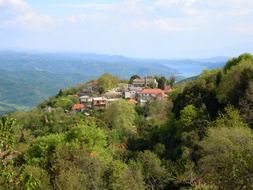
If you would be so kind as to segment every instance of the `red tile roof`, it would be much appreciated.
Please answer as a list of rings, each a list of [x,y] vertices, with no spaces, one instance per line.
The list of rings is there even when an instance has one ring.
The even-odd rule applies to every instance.
[[[164,91],[160,89],[156,88],[158,89],[144,89],[139,93],[144,94],[151,94],[160,95],[162,97],[166,96],[165,95]]]
[[[85,106],[84,104],[74,104],[72,108],[72,110],[80,110],[86,107]]]
[[[141,93],[146,94],[159,94],[164,93],[164,91],[160,89],[143,89],[141,92]]]

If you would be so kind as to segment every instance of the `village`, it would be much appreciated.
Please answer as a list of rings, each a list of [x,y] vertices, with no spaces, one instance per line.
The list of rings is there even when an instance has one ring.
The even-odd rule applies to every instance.
[[[122,84],[117,87],[103,93],[98,94],[98,89],[97,82],[95,81],[87,83],[86,87],[81,90],[77,94],[79,98],[79,103],[72,105],[72,111],[79,112],[85,112],[87,115],[89,111],[94,110],[101,110],[105,109],[113,102],[122,99],[124,99],[130,103],[130,104],[144,106],[148,102],[156,101],[159,100],[163,100],[167,97],[169,92],[171,91],[171,87],[165,83],[162,89],[158,88],[158,84],[157,80],[153,77],[145,77],[141,78],[137,78],[133,80],[130,84]]]

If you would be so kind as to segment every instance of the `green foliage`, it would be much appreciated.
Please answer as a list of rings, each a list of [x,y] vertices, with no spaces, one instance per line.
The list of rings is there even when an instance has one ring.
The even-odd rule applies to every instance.
[[[165,85],[167,85],[167,79],[163,76],[161,77],[156,77],[156,79],[158,83],[158,88],[163,89],[164,89]]]
[[[65,95],[65,97],[62,93],[61,96],[57,95],[56,97],[53,97],[44,103],[40,105],[40,107],[45,108],[48,106],[55,108],[61,108],[67,110],[72,109],[70,108],[74,105],[73,104],[79,103],[79,98],[75,95]]]
[[[218,102],[216,95],[216,86],[218,78],[217,76],[219,75],[220,71],[218,70],[214,70],[212,71],[204,71],[196,80],[191,82],[186,85],[182,92],[183,93],[178,94],[173,102],[174,104],[173,111],[176,115],[176,117],[180,117],[180,111],[186,106],[190,104],[194,105],[196,108],[201,109],[205,111],[209,114],[210,117],[216,117],[218,114],[219,109],[223,106]]]
[[[107,136],[105,133],[105,131],[93,125],[91,126],[84,125],[80,125],[78,126],[73,128],[68,131],[65,135],[65,140],[67,143],[74,144],[78,144],[84,147],[89,152],[98,156],[100,156],[104,158],[105,159],[110,159],[110,150],[107,149],[108,144],[107,143]]]
[[[157,83],[156,85],[155,81],[151,81],[149,85],[149,87],[153,89],[156,88],[157,88]]]
[[[109,175],[109,179],[108,180],[109,184],[108,185],[108,189],[112,190],[116,190],[120,189],[125,190],[131,189],[136,190],[144,190],[145,188],[143,183],[141,173],[140,175],[140,172],[138,176],[133,175],[135,174],[133,170],[128,167],[128,165],[122,162],[117,160],[117,161],[112,162],[109,167],[110,168],[107,172],[107,175]]]
[[[253,72],[252,59],[250,55],[244,55],[227,64],[224,70],[204,71],[198,78],[182,85],[178,85],[174,91],[169,96],[169,100],[151,102],[143,106],[134,106],[123,100],[116,101],[110,104],[106,110],[92,111],[88,114],[65,111],[79,100],[74,94],[83,89],[83,85],[60,91],[58,95],[41,104],[38,108],[27,112],[17,112],[2,118],[0,125],[0,189],[92,189],[96,190],[105,189],[111,190],[118,189],[212,189],[251,189],[253,185],[253,154],[253,133],[251,128],[253,119],[252,98],[253,90]],[[99,78],[100,92],[105,91],[117,86],[118,79],[111,75],[105,74]],[[161,78],[160,87],[165,80]],[[122,88],[127,84],[121,84]]]
[[[49,160],[47,159],[53,159],[51,158],[50,158],[56,149],[63,141],[63,135],[53,134],[46,136],[37,138],[36,140],[27,152],[26,157],[27,162],[32,164],[44,166]]]
[[[198,176],[196,174],[194,170],[195,170],[195,163],[190,160],[184,159],[180,159],[174,162],[168,161],[166,165],[169,171],[170,176],[169,176],[171,181],[172,180],[177,188],[180,187],[180,189],[193,189],[195,190],[196,186],[195,187],[194,182]]]
[[[241,55],[237,58],[233,58],[227,62],[227,64],[225,65],[223,70],[226,72],[234,66],[238,65],[239,63],[240,65],[240,62],[247,60],[253,61],[253,56],[251,54],[247,53]]]
[[[58,100],[54,103],[54,107],[61,107],[66,109],[70,109],[71,106],[75,103],[77,103],[77,100],[74,100],[74,102],[71,98],[65,97],[64,97],[57,99]]]
[[[15,168],[13,165],[13,163],[9,163],[9,164],[3,166],[1,162],[0,169],[1,170],[0,177],[0,188],[1,190],[10,189],[18,189],[20,181],[21,180],[17,180],[17,178],[19,174],[19,168]]]
[[[106,162],[98,156],[88,153],[85,148],[71,147],[65,145],[58,147],[55,157],[55,161],[53,164],[53,172],[55,180],[53,181],[54,185],[57,189],[93,189],[97,190],[101,189],[105,189],[105,183],[103,178],[107,167]]]
[[[208,121],[203,115],[203,111],[199,110],[197,110],[195,106],[191,105],[187,105],[183,110],[181,110],[180,118],[178,122],[177,121],[178,133],[181,143],[181,158],[184,159],[188,159],[193,160],[197,159],[195,153],[198,148],[198,143],[206,134],[206,130],[208,126],[209,122]]]
[[[0,121],[0,172],[0,189],[14,189],[16,186],[18,182],[14,181],[17,174],[18,169],[15,168],[13,163],[13,159],[15,156],[14,148],[16,143],[15,140],[15,133],[17,126],[15,119],[14,119],[9,116],[3,116]]]
[[[168,86],[173,87],[175,83],[176,79],[176,78],[175,76],[171,76],[168,80],[166,77],[162,76],[156,76],[155,79],[157,80],[158,84],[158,88],[162,89],[163,90],[165,89],[163,88],[167,85],[170,85]]]
[[[136,133],[136,128],[134,125],[135,115],[136,113],[134,109],[134,106],[128,103],[128,102],[124,100],[120,100],[115,102],[114,102],[110,105],[109,106],[105,113],[105,120],[109,127],[112,129],[114,137],[119,140],[122,140]]]
[[[215,185],[222,189],[250,189],[253,184],[253,178],[252,174],[253,170],[253,161],[252,156],[253,148],[253,134],[251,129],[243,127],[237,127],[229,128],[225,127],[211,128],[209,129],[208,136],[205,140],[200,143],[201,149],[202,147],[201,153],[202,157],[199,163],[199,173],[207,183]]]
[[[144,109],[146,110],[146,114],[148,118],[154,126],[155,125],[160,125],[166,123],[168,114],[172,108],[172,102],[168,100],[157,100],[159,101],[150,102],[146,104]]]
[[[186,127],[192,125],[194,120],[195,120],[198,115],[196,107],[193,105],[190,105],[186,106],[182,111],[181,109],[180,116],[180,121],[181,125],[186,126]]]
[[[73,166],[72,167],[68,165],[66,166],[62,165],[59,171],[59,173],[57,177],[56,178],[56,188],[60,190],[66,190],[64,189],[72,190],[81,189],[85,190],[88,189],[87,185],[87,177],[83,171],[77,167]],[[64,164],[66,164],[65,162]]]
[[[248,88],[249,84],[253,79],[253,59],[242,59],[242,60],[232,67],[222,76],[221,81],[217,89],[217,96],[218,98],[221,103],[230,104],[235,105],[233,106],[238,106],[239,104],[240,99],[244,97],[246,95],[246,91]]]
[[[145,152],[141,152],[137,155],[136,160],[136,161],[130,164],[135,165],[141,169],[144,180],[146,185],[148,189],[163,189],[166,183],[166,170],[162,165],[161,161],[156,154],[155,154],[150,151],[143,151]]]
[[[136,75],[132,75],[130,78],[128,83],[131,84],[132,84],[134,79],[140,79],[141,77],[140,76],[135,74]]]
[[[38,190],[36,189],[44,190],[48,190],[53,188],[50,188],[50,180],[47,172],[41,168],[39,167],[31,166],[27,165],[29,166],[24,166],[23,170],[20,176],[21,182],[20,182],[23,189],[30,190]]]
[[[215,126],[220,127],[247,127],[247,125],[243,120],[240,115],[240,112],[236,109],[230,106],[229,106],[225,108],[225,113],[220,115],[216,120],[215,122]]]
[[[118,86],[116,85],[120,82],[119,81],[118,77],[112,75],[107,73],[104,74],[100,77],[98,78],[97,83],[98,81],[97,87],[100,93],[103,93],[107,91],[112,89],[113,88]]]
[[[84,120],[83,115],[77,114],[66,114],[62,108],[56,108],[51,112],[46,112],[42,111],[44,110],[36,109],[30,112],[25,113],[23,112],[17,112],[12,115],[17,121],[18,124],[22,126],[23,130],[30,130],[32,135],[36,137],[39,136],[44,136],[51,133],[59,133],[67,131],[70,127],[74,126],[78,123],[82,123]]]
[[[250,81],[247,89],[245,93],[245,97],[242,97],[240,100],[239,104],[240,110],[242,114],[242,116],[247,122],[251,127],[252,129],[253,125],[253,81],[251,81],[251,83]]]
[[[3,116],[1,119],[0,124],[0,153],[5,152],[3,151],[8,151],[12,149],[14,144],[14,134],[15,120],[7,116]],[[1,160],[1,156],[0,158]]]
[[[175,76],[171,76],[169,79],[169,80],[168,84],[172,87],[174,87],[174,85],[176,81],[176,77]]]

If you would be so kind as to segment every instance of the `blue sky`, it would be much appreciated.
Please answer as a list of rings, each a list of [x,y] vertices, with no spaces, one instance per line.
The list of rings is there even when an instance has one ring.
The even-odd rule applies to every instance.
[[[89,52],[107,54],[119,54],[133,57],[148,58],[196,58],[218,56],[236,56],[241,53],[246,52],[253,53],[253,0],[207,0],[124,0],[120,1],[114,0],[68,0],[0,0],[0,49],[10,49],[54,51]]]

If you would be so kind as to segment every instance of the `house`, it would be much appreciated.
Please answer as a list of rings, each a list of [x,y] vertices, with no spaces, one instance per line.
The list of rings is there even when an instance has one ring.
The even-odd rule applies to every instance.
[[[115,89],[114,89],[110,91],[109,91],[102,95],[105,97],[108,98],[121,98],[122,96],[122,92],[120,92]]]
[[[74,104],[72,107],[72,111],[80,111],[80,112],[84,111],[85,107],[85,105],[83,104]]]
[[[87,84],[86,85],[84,89],[78,93],[78,96],[89,96],[96,92],[97,88],[97,82],[93,81],[95,82],[90,82]]]
[[[88,88],[84,88],[82,91],[78,92],[78,94],[76,95],[81,96],[91,96],[94,92],[94,91]]]
[[[165,92],[162,90],[157,88],[155,89],[144,89],[140,92],[138,92],[137,97],[137,99],[141,105],[143,105],[147,102],[157,100],[163,100],[165,97]]]
[[[87,84],[87,89],[95,91],[97,90],[97,83],[98,85],[97,81],[92,81]]]
[[[93,109],[106,109],[107,107],[107,99],[104,97],[94,97],[93,100],[92,105]]]
[[[124,92],[123,93],[123,97],[126,99],[135,99],[136,97],[136,93],[138,92],[134,91],[126,91]]]
[[[141,92],[142,90],[142,88],[140,87],[134,87],[133,85],[129,85],[129,86],[123,93],[123,98],[128,99],[135,99],[136,97],[137,92]]]
[[[85,104],[86,106],[87,107],[92,108],[92,101],[93,101],[92,97],[85,95],[87,96],[82,96],[79,98],[81,103]]]
[[[81,103],[87,103],[92,102],[92,97],[85,95],[87,96],[82,96],[79,98]]]
[[[141,87],[136,87],[131,84],[129,84],[127,90],[131,91],[135,91],[138,92],[142,91],[143,88]]]
[[[158,87],[158,83],[155,78],[149,77],[145,77],[142,79],[134,79],[132,83],[133,86],[136,87],[153,87],[157,88]]]

